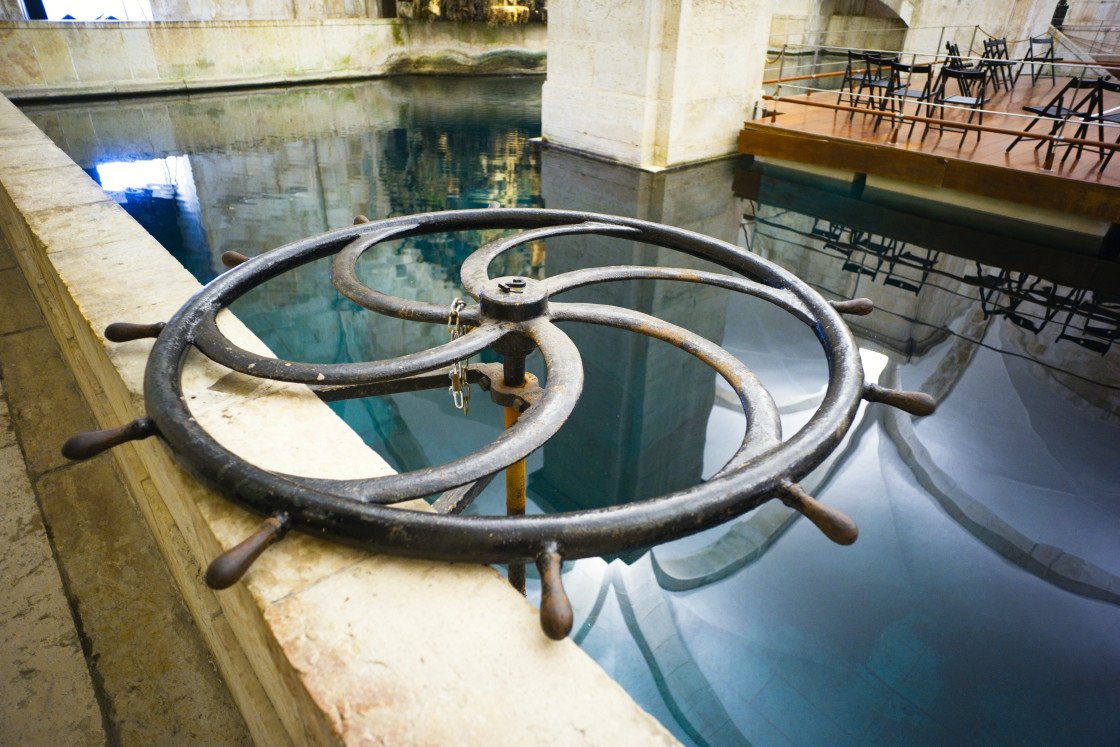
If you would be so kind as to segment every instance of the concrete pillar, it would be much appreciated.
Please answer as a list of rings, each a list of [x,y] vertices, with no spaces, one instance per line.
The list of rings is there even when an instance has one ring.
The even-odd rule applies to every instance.
[[[762,93],[761,85],[773,0],[618,0],[607,3],[596,0],[552,0],[549,5],[548,78],[543,88],[542,129],[544,137],[554,144],[602,155],[632,166],[662,168],[734,153],[738,131]]]

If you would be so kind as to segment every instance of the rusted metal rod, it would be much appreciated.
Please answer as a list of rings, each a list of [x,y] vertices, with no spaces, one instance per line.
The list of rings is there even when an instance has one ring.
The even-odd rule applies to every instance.
[[[840,76],[844,75],[844,71],[835,71],[831,72],[777,78],[762,81],[762,85],[773,85],[788,82]]]
[[[782,83],[833,77],[845,75],[845,71],[833,71],[831,72],[803,75],[797,76],[781,77],[773,79],[764,80],[761,85],[774,85]],[[945,60],[937,60],[929,63],[933,65],[940,65],[945,64]]]
[[[524,458],[505,468],[506,493],[506,511],[508,516],[524,516],[526,507],[526,464]],[[524,563],[509,563],[508,568],[508,577],[510,582],[520,593],[525,594],[526,590],[526,567]],[[516,423],[520,414],[516,407],[506,406],[504,410],[505,416],[505,427],[508,429]]]

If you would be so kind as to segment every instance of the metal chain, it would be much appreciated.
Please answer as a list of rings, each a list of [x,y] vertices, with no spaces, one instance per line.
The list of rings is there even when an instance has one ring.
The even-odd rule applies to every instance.
[[[448,390],[451,394],[456,408],[463,410],[465,416],[469,413],[470,388],[467,376],[469,362],[469,358],[453,362],[449,375],[451,385]],[[458,296],[451,303],[447,327],[451,341],[456,340],[464,334],[459,313],[466,305]]]

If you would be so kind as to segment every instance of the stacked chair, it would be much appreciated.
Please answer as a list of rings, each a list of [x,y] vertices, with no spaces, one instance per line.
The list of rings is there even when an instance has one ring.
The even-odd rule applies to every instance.
[[[989,78],[993,88],[997,89],[1001,87],[1010,92],[1014,84],[1014,76],[1011,70],[1018,62],[1009,58],[1006,39],[992,39],[983,41],[985,50],[980,64],[989,70]]]
[[[867,106],[883,109],[885,92],[889,85],[890,77],[890,64],[896,57],[889,55],[885,55],[875,52],[860,52],[849,50],[847,64],[842,81],[837,103],[843,104],[845,95],[848,99],[848,104],[853,107]],[[849,120],[855,113],[849,112]]]
[[[958,45],[950,41],[946,41],[947,59],[945,64],[948,68],[960,70],[970,69],[976,66],[972,62],[968,62],[961,56]]]

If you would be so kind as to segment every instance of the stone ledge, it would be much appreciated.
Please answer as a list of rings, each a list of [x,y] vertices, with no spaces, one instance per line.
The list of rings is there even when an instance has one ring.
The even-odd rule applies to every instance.
[[[179,469],[156,438],[115,448],[114,455],[192,613],[211,649],[256,741],[263,744],[672,744],[675,740],[570,641],[552,643],[539,632],[536,611],[491,568],[396,559],[339,547],[295,534],[266,553],[241,584],[216,595],[199,578],[207,560],[247,535],[259,521],[204,489]],[[165,319],[199,288],[196,282],[119,208],[97,195],[97,186],[75,165],[58,164],[56,148],[33,136],[36,128],[8,100],[0,98],[0,132],[28,134],[0,144],[0,226],[84,394],[102,427],[116,426],[143,414],[141,383],[149,342],[139,341],[110,347],[99,332],[110,322]],[[327,464],[333,476],[384,473],[385,463],[306,389],[239,378],[238,388],[252,387],[251,403],[230,399],[214,385],[233,374],[213,364],[194,362],[184,376],[184,388],[194,399],[196,416],[226,444],[264,466],[283,464],[286,471],[320,475]],[[271,428],[278,409],[321,434],[305,444]],[[223,326],[242,346],[265,348],[232,317]],[[51,159],[49,178],[26,178],[44,159]]]

